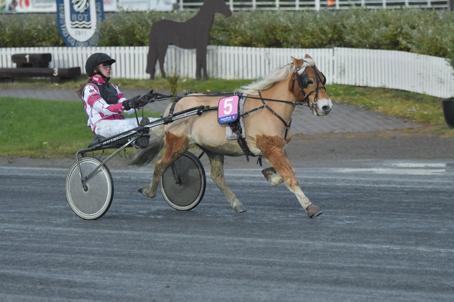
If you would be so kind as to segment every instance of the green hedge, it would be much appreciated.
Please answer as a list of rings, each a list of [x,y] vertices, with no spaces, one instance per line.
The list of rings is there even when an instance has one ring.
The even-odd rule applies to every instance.
[[[351,10],[314,12],[310,11],[299,12],[275,11],[235,12],[229,19],[217,15],[211,34],[212,38],[209,44],[220,45],[263,47],[286,47],[311,48],[346,47],[400,50],[449,58],[454,63],[454,13],[446,11],[414,10],[373,10],[353,9]],[[114,14],[108,14],[101,27],[100,46],[139,46],[148,44],[148,35],[151,24],[159,19],[186,20],[195,14],[194,12],[159,13],[155,12],[122,12]],[[22,15],[0,15],[0,47],[38,46],[62,46],[63,42],[57,34],[54,15],[27,15],[27,23],[17,17]]]

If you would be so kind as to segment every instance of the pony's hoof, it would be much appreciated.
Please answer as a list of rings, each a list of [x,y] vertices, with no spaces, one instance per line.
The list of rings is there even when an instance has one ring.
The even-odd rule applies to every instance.
[[[139,188],[138,191],[140,193],[144,196],[148,198],[154,198],[156,194],[151,194],[147,188]]]
[[[311,204],[305,209],[307,214],[310,218],[313,218],[318,216],[322,214],[323,213],[320,208],[320,207],[314,204]]]
[[[236,203],[233,205],[233,209],[237,212],[235,213],[242,213],[247,211],[245,207],[240,203]]]

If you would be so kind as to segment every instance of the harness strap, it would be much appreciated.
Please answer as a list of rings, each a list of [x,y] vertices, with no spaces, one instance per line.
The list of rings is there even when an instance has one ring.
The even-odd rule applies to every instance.
[[[169,116],[173,116],[176,104],[176,103],[182,99],[182,97],[180,97],[176,99],[172,102],[168,115]]]
[[[290,121],[288,123],[276,112],[269,106],[266,104],[264,99],[263,99],[260,91],[258,91],[260,99],[263,105],[263,108],[265,108],[268,110],[284,124],[285,128],[285,130],[284,139],[288,139],[287,138],[288,131],[291,126],[291,124],[292,120],[290,118]],[[294,103],[290,103],[293,105],[294,105]]]
[[[259,98],[255,97],[247,96],[245,98],[258,99],[261,101],[262,105],[241,114],[240,113],[240,118],[243,118],[254,112],[264,109],[268,110],[284,124],[285,128],[284,139],[287,139],[288,132],[291,126],[292,119],[287,123],[284,118],[283,118],[264,101],[278,102],[288,104],[294,106],[295,108],[296,104],[292,102],[284,100],[270,99],[264,99],[261,94],[261,91],[258,91],[259,95]],[[242,150],[246,156],[246,158],[249,162],[249,156],[256,157],[250,150],[246,141],[241,134],[242,134],[242,130],[241,126],[240,121],[238,121],[228,126],[230,126],[232,130],[237,136],[237,141]],[[262,162],[260,156],[258,162]]]
[[[290,105],[294,107],[296,107],[298,104],[295,103],[290,101],[278,99],[266,98],[260,97],[248,96],[246,97],[252,99],[263,100],[273,102],[285,103],[286,104]]]
[[[251,156],[255,157],[255,155],[251,152],[249,148],[246,140],[243,136],[242,133],[243,131],[241,123],[241,119],[244,115],[240,114],[239,118],[234,122],[229,124],[229,126],[234,133],[236,134],[237,138],[238,145],[239,145],[246,157],[246,160],[249,161],[249,156]],[[241,108],[241,104],[244,104],[245,100],[243,101],[244,96],[241,94],[237,94],[240,98],[240,105],[239,105]]]
[[[244,153],[246,157],[247,161],[249,161],[249,156],[255,157],[255,155],[251,152],[249,148],[246,140],[242,135],[242,130],[241,123],[239,120],[231,124],[229,124],[229,126],[236,135],[237,137],[237,141],[240,147]]]

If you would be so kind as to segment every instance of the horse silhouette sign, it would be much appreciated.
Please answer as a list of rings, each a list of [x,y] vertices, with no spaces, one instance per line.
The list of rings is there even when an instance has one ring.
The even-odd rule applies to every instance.
[[[173,45],[187,49],[196,49],[196,79],[207,78],[206,61],[207,46],[209,41],[209,33],[213,23],[215,14],[220,13],[228,18],[232,13],[223,0],[205,0],[202,6],[196,15],[185,22],[179,22],[168,20],[160,20],[152,25],[149,37],[149,48],[146,72],[150,74],[150,78],[153,79],[155,75],[156,62],[159,61],[160,72],[163,77],[167,77],[164,70],[164,61],[168,46]]]

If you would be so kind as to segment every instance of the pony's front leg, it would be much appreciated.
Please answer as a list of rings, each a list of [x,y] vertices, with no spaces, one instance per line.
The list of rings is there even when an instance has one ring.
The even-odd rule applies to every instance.
[[[274,167],[270,167],[262,170],[262,173],[267,181],[273,186],[276,186],[284,182],[283,178],[278,174]]]
[[[156,195],[157,189],[162,175],[167,168],[187,149],[188,145],[188,141],[186,137],[179,137],[170,133],[167,133],[165,138],[164,153],[160,159],[156,162],[153,174],[152,180],[148,187],[143,188],[139,190],[143,195],[150,198],[154,198]]]
[[[245,212],[246,210],[242,204],[231,189],[227,185],[225,182],[224,173],[224,156],[207,152],[210,161],[211,171],[211,177],[213,181],[217,186],[224,194],[232,208],[238,213]]]
[[[271,136],[259,135],[256,140],[257,147],[261,150],[263,155],[270,163],[285,183],[289,190],[294,193],[302,207],[303,207],[310,218],[318,216],[322,213],[319,207],[310,201],[303,192],[298,182],[294,171],[284,150],[285,140],[277,136]],[[265,172],[264,174],[266,178]]]

